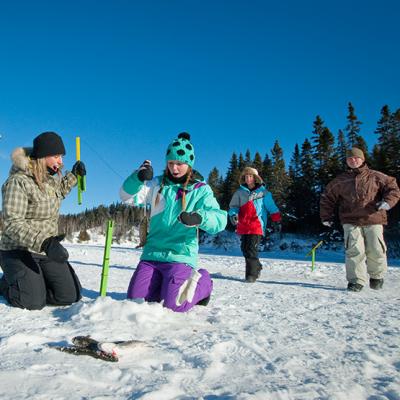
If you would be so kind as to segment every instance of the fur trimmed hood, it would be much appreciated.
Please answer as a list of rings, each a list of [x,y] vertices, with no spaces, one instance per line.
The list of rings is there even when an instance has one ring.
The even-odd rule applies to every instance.
[[[15,172],[22,171],[26,173],[29,173],[29,167],[30,159],[29,157],[32,151],[32,148],[26,147],[27,148],[21,147],[17,147],[19,148],[14,149],[11,155],[12,165],[11,172]]]

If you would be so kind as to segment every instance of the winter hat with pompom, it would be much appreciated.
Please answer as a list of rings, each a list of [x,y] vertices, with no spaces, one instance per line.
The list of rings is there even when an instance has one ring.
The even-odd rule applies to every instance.
[[[186,132],[181,132],[178,136],[167,148],[166,159],[167,162],[172,160],[181,162],[193,167],[195,159],[194,148],[190,140],[190,134]]]

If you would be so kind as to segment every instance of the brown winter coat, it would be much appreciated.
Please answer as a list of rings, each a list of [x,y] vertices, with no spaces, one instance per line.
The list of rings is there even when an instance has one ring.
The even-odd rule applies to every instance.
[[[351,224],[359,226],[363,226],[377,224],[387,224],[387,214],[385,210],[377,210],[377,202],[382,201],[387,202],[391,208],[394,207],[400,198],[400,191],[395,178],[389,176],[377,171],[369,169],[365,163],[361,168],[350,169],[336,178],[328,184],[320,200],[320,216],[322,221],[333,221],[335,208],[338,205],[339,217],[342,224]]]
[[[58,235],[58,226],[59,210],[61,202],[77,182],[76,176],[69,172],[62,178],[57,176],[51,177],[44,183],[44,191],[40,190],[29,168],[29,159],[25,149],[19,148],[12,153],[13,165],[8,178],[2,187],[3,205],[3,218],[4,228],[0,242],[0,250],[13,250],[20,249],[40,253],[43,242],[47,237]]]

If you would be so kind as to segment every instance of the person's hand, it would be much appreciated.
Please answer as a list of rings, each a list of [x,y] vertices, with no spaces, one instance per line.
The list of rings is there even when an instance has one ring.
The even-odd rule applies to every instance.
[[[280,233],[282,230],[282,226],[281,222],[272,222],[272,228],[274,232],[276,232]]]
[[[79,160],[73,165],[71,173],[72,172],[75,176],[82,176],[82,177],[86,175],[86,171],[85,164],[81,161]]]
[[[64,239],[65,235],[58,235],[60,236],[55,236],[45,239],[40,249],[45,252],[48,258],[59,263],[63,263],[67,261],[69,257],[69,252],[59,243]]]
[[[329,228],[331,228],[334,224],[334,222],[332,221],[323,221],[322,224],[323,225]]]
[[[151,180],[153,177],[153,169],[151,165],[151,161],[149,160],[145,160],[139,168],[138,171],[138,179],[142,182]]]
[[[196,212],[189,212],[182,211],[178,217],[178,220],[183,224],[190,227],[196,226],[200,225],[202,221],[202,217]]]
[[[376,203],[377,210],[384,210],[386,211],[390,210],[391,207],[390,206],[386,201],[378,201],[380,202]]]
[[[231,224],[234,226],[236,226],[238,223],[238,215],[236,214],[234,214],[229,217],[230,219]]]

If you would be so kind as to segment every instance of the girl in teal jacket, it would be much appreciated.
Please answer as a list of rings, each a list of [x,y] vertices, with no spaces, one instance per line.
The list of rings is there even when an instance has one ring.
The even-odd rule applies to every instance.
[[[127,294],[128,298],[143,298],[147,301],[163,302],[165,307],[181,312],[187,311],[197,304],[207,304],[212,290],[212,282],[206,269],[197,269],[198,257],[198,229],[214,234],[224,229],[227,221],[226,212],[220,209],[211,189],[204,181],[202,177],[192,169],[195,158],[193,146],[188,133],[181,133],[168,147],[166,157],[167,166],[162,176],[153,177],[153,170],[150,161],[146,160],[139,169],[126,179],[122,186],[120,194],[123,201],[132,205],[150,208],[150,226],[140,262],[130,282]]]

